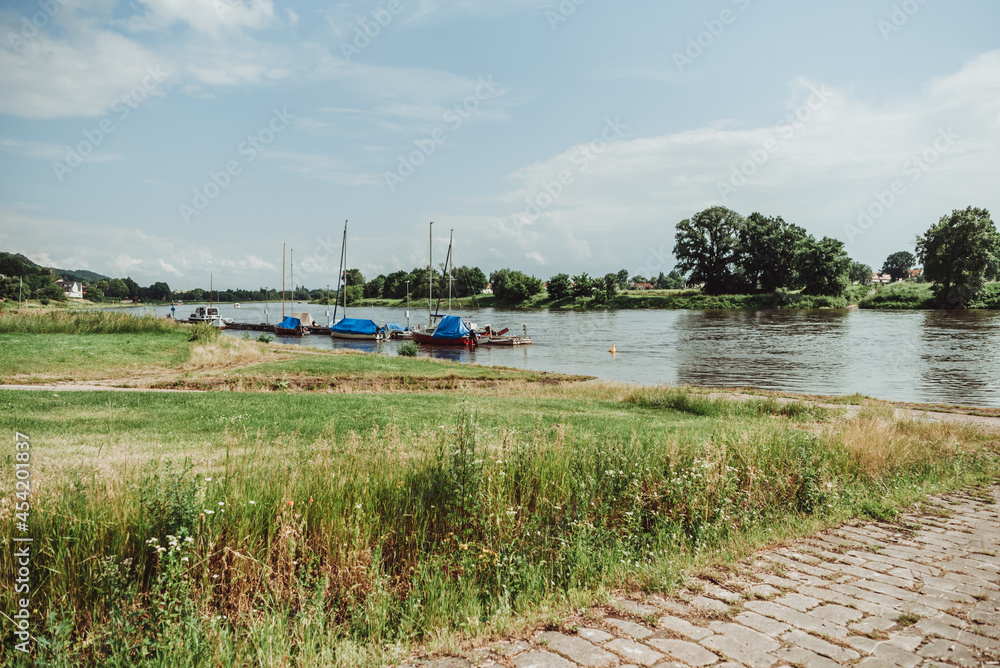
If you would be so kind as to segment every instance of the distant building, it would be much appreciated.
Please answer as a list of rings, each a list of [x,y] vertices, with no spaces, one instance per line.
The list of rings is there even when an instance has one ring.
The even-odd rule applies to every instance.
[[[493,291],[491,282],[482,290],[481,294],[494,294]]]
[[[909,278],[913,279],[921,277],[923,274],[923,268],[917,268],[915,269],[909,269]]]
[[[84,295],[83,288],[79,282],[71,281],[66,281],[60,280],[55,283],[61,288],[62,288],[67,297],[72,298],[83,299]]]
[[[890,274],[878,274],[877,272],[873,272],[871,280],[872,284],[879,284],[884,285],[892,283],[892,278]]]
[[[651,290],[655,287],[649,283],[635,283],[635,290]]]

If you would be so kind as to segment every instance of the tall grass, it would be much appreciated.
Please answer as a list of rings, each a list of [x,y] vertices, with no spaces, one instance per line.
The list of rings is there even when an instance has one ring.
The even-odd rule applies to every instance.
[[[882,287],[859,303],[859,307],[865,309],[890,309],[894,310],[909,309],[932,309],[936,307],[930,284],[922,283],[895,283],[890,285]]]
[[[597,588],[676,581],[685,559],[741,541],[764,540],[773,526],[792,517],[840,517],[895,498],[905,500],[933,486],[982,480],[996,473],[996,460],[978,435],[946,426],[896,422],[880,411],[865,411],[845,426],[803,430],[782,419],[735,419],[738,415],[775,414],[782,407],[764,402],[744,406],[662,390],[625,396],[633,410],[668,409],[695,415],[728,415],[700,442],[684,442],[669,433],[644,437],[543,423],[530,430],[501,419],[477,417],[475,405],[466,405],[451,426],[416,433],[402,432],[394,425],[301,443],[293,432],[274,440],[248,434],[230,435],[223,465],[209,478],[191,473],[191,463],[152,462],[140,470],[96,471],[88,465],[39,482],[32,498],[33,575],[32,605],[49,616],[35,621],[40,665],[302,665],[379,665],[391,657],[394,649],[456,631],[475,634],[549,598]],[[13,509],[6,501],[0,512],[0,531],[14,533]],[[0,592],[4,609],[13,609],[11,588]],[[4,573],[12,569],[10,550],[0,553]],[[12,448],[0,457],[12,471]]]
[[[43,334],[57,333],[80,334],[126,334],[176,331],[182,326],[171,320],[159,318],[153,315],[134,315],[130,313],[98,311],[75,312],[63,311],[32,312],[28,311],[0,311],[0,333],[20,333]]]

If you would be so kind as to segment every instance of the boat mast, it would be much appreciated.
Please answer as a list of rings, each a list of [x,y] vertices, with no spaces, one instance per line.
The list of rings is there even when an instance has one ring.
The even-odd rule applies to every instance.
[[[447,274],[449,269],[452,254],[453,232],[453,228],[452,231],[445,265],[444,266],[444,274]],[[435,310],[435,317],[440,317],[440,306],[443,295],[443,290],[439,297]],[[450,291],[449,293],[449,312],[450,310]]]
[[[429,254],[428,277],[428,287],[429,291],[428,304],[429,328],[433,326],[433,319],[431,310],[433,275],[432,277],[433,265],[432,261],[433,239],[432,231],[433,227],[433,221],[430,222],[429,245]]]
[[[294,249],[290,249],[290,279],[292,291],[292,296],[293,308],[294,310],[295,296],[294,271]]]
[[[344,292],[343,296],[344,308],[344,319],[347,315],[347,301],[348,303],[347,295],[349,284],[347,277],[348,266],[346,260],[346,248],[347,226],[347,221],[345,221],[345,227],[342,245],[343,271],[344,273]]]
[[[340,258],[340,266],[338,270],[338,298],[335,302],[333,321],[336,325],[337,309],[339,302],[339,296],[342,284],[346,245],[347,225],[348,221],[345,220],[345,225],[342,242],[342,250]],[[345,313],[346,311],[346,299],[345,301]]]
[[[286,258],[285,248],[286,244],[283,243],[283,254],[282,277],[282,320],[285,316],[285,274],[286,276],[285,267],[285,256]]]

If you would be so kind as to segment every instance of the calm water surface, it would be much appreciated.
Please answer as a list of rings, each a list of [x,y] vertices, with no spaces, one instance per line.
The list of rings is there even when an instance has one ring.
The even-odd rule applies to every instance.
[[[489,323],[519,336],[525,324],[535,344],[517,348],[443,349],[422,348],[420,355],[471,363],[590,375],[605,379],[645,384],[681,384],[722,387],[746,387],[834,395],[858,393],[892,400],[1000,407],[1000,312],[880,311],[656,311],[529,312],[486,309],[464,316],[481,326]],[[338,342],[327,336],[312,335],[301,339],[277,337],[283,343],[318,348],[351,348],[394,355],[397,343]],[[384,308],[351,308],[349,316],[406,324],[406,309]],[[223,303],[222,315],[244,322],[264,322],[263,304],[247,304],[238,309]],[[297,304],[294,311],[309,311],[318,323],[327,323],[326,306]],[[281,303],[268,305],[267,321],[280,321]],[[411,324],[427,324],[427,312],[410,310]],[[177,317],[186,317],[194,306],[177,306]],[[154,309],[160,315],[169,314],[169,306]],[[608,352],[614,344],[616,355]]]

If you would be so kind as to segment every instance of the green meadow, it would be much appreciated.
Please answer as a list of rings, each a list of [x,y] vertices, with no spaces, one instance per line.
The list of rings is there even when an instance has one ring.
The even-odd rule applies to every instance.
[[[924,494],[988,482],[998,474],[997,436],[966,427],[897,418],[892,409],[855,396],[836,409],[772,398],[720,399],[685,388],[645,388],[416,360],[358,355],[290,355],[286,359],[259,342],[240,341],[227,351],[216,339],[169,331],[148,334],[149,365],[166,378],[242,373],[270,380],[265,391],[213,386],[216,391],[175,393],[0,390],[0,429],[11,436],[0,457],[4,472],[15,470],[14,432],[30,437],[32,569],[31,609],[36,651],[29,661],[13,654],[13,634],[3,638],[4,664],[59,666],[370,666],[391,664],[427,650],[457,650],[466,642],[484,642],[547,620],[560,612],[602,602],[615,590],[672,591],[697,569],[725,569],[763,546],[859,516],[889,521]],[[110,346],[99,334],[2,333],[20,340],[2,347],[5,373],[53,347]],[[342,378],[454,377],[456,384],[425,388],[401,383],[312,391],[287,379],[324,375]],[[19,536],[14,495],[0,500],[0,532]],[[45,374],[73,377],[95,369],[70,357],[63,370],[53,361]],[[2,609],[15,610],[14,591],[0,589]],[[0,571],[14,572],[12,552],[0,552]]]

